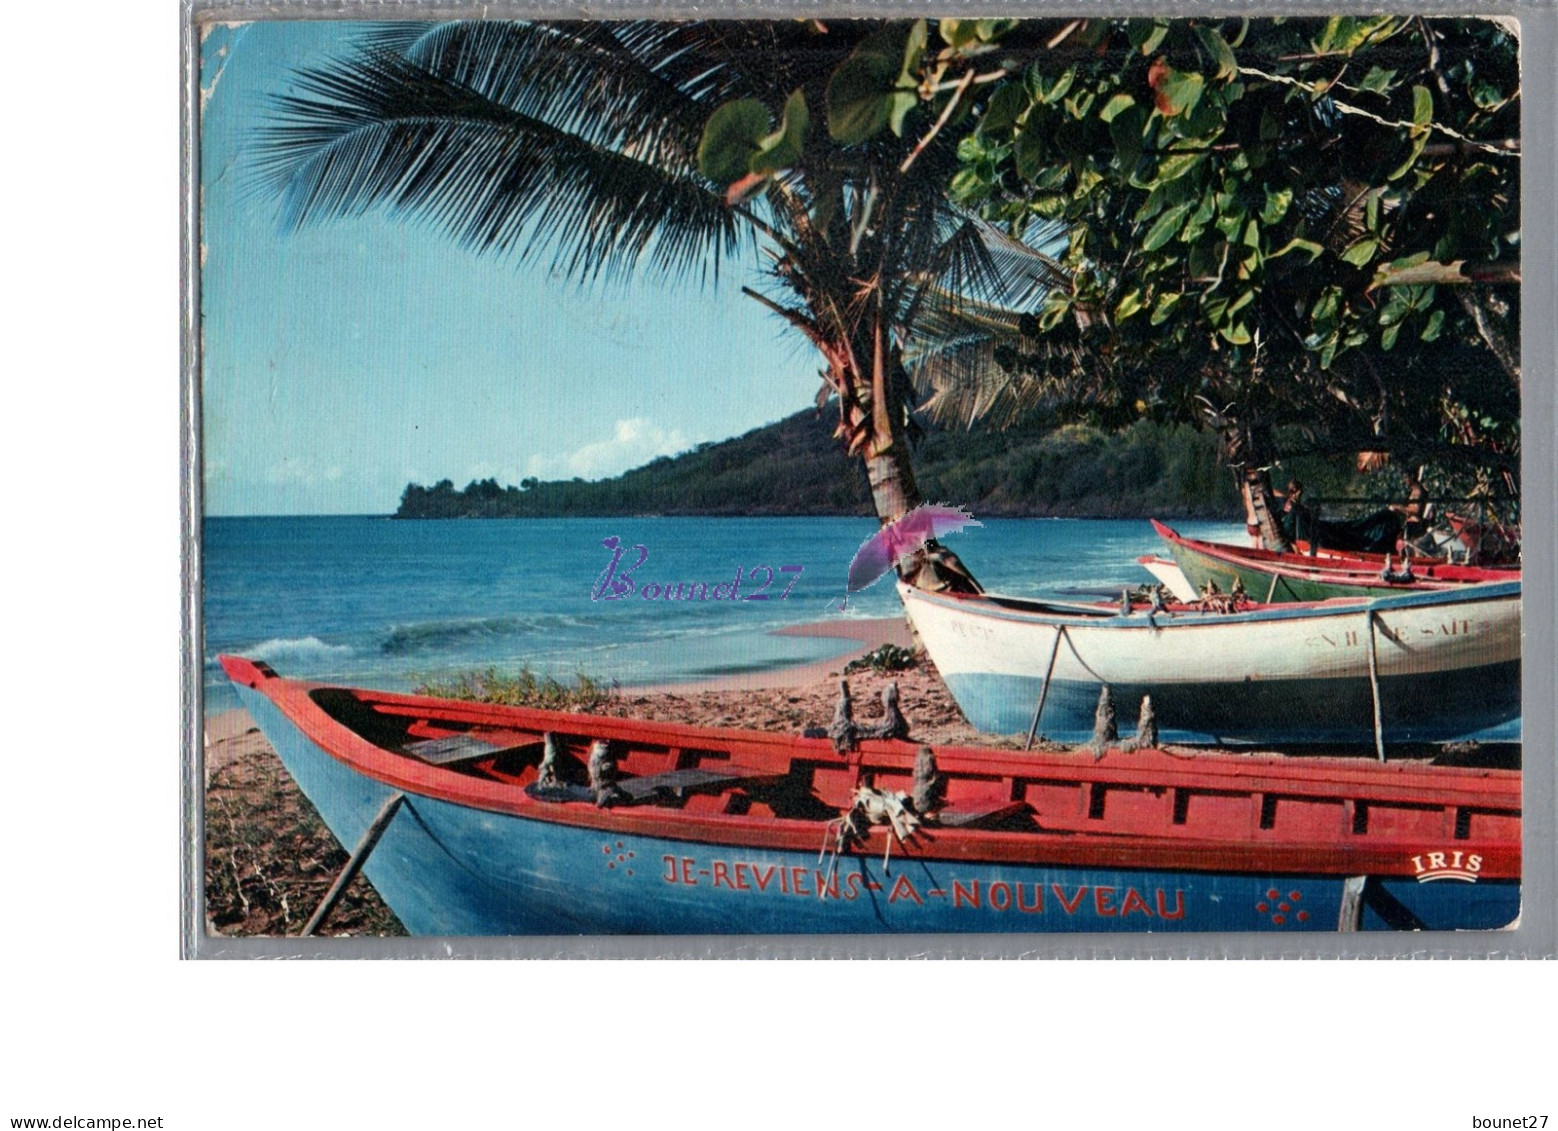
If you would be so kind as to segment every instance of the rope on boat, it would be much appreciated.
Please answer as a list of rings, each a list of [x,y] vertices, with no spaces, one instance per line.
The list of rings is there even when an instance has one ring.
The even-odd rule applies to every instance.
[[[890,857],[892,841],[896,838],[904,848],[920,827],[922,819],[915,811],[909,795],[905,792],[880,790],[868,785],[860,785],[854,791],[849,808],[839,817],[827,823],[818,860],[819,866],[829,852],[829,841],[832,840],[832,856],[826,880],[817,893],[820,899],[836,872],[839,857],[854,841],[866,839],[863,826],[884,825],[889,829],[885,842],[883,865],[884,873],[890,873]]]
[[[1376,612],[1370,608],[1367,615],[1368,637],[1367,660],[1372,703],[1374,739],[1378,761],[1383,763],[1386,759],[1382,731],[1382,703],[1378,672],[1378,665],[1376,641]]]
[[[1063,625],[1057,630],[1033,718],[1024,747],[1025,752],[1031,748],[1038,730],[1039,724],[1047,697],[1061,641],[1066,634],[1066,627]]]

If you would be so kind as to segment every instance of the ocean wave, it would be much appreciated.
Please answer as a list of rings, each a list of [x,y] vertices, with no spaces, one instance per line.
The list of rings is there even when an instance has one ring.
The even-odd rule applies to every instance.
[[[251,659],[267,662],[305,661],[350,655],[353,650],[350,646],[330,644],[311,635],[303,638],[273,638],[242,650],[242,654]]]
[[[560,614],[535,614],[484,618],[465,618],[391,626],[379,644],[381,652],[398,655],[433,650],[452,644],[536,632],[554,632],[561,629],[585,627],[586,622],[576,617]]]

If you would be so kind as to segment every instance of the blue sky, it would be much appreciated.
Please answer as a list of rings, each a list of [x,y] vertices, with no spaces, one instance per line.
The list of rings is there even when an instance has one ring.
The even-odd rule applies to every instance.
[[[321,62],[349,47],[361,24],[302,20],[213,27],[202,42],[202,307],[206,508],[208,514],[388,513],[408,481],[544,478],[603,478],[701,442],[735,435],[807,407],[817,388],[820,359],[810,346],[738,290],[758,270],[757,257],[724,265],[718,284],[641,282],[587,288],[547,273],[544,265],[474,256],[431,229],[377,215],[282,232],[277,199],[255,190],[248,148],[272,96],[287,89],[292,69]]]

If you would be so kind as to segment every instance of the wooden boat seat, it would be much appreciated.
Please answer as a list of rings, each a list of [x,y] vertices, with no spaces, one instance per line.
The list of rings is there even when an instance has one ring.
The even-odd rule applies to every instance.
[[[714,786],[725,787],[739,783],[771,779],[774,774],[731,766],[716,770],[692,768],[622,779],[615,784],[634,801],[641,801],[663,792],[677,795],[688,790],[708,788]]]
[[[478,735],[462,734],[441,738],[420,740],[404,743],[401,748],[407,753],[431,765],[446,766],[501,755],[540,756],[544,745],[538,741],[517,745],[496,743]]]
[[[998,824],[1011,818],[1030,813],[1031,809],[1026,801],[971,801],[943,807],[935,812],[939,825],[949,828],[973,828]]]

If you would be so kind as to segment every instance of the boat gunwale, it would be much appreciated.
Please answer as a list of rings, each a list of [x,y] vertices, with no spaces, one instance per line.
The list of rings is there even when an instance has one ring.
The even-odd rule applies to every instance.
[[[1392,581],[1381,576],[1386,555],[1366,555],[1322,550],[1319,555],[1293,554],[1253,547],[1240,547],[1187,537],[1161,521],[1152,518],[1152,527],[1172,548],[1207,557],[1225,566],[1241,566],[1263,574],[1318,583],[1342,584],[1391,592],[1413,591],[1422,592],[1504,582],[1519,579],[1520,566],[1466,566],[1438,559],[1396,558],[1408,567],[1418,563],[1432,570],[1451,570],[1468,576],[1445,576],[1426,574],[1410,580]],[[1341,562],[1357,563],[1350,566]]]
[[[826,740],[492,705],[474,704],[285,679],[260,663],[226,655],[220,659],[230,677],[270,699],[307,741],[354,772],[393,789],[455,805],[555,825],[762,851],[815,851],[825,822],[815,819],[677,812],[673,818],[650,804],[609,808],[537,800],[518,786],[424,763],[375,744],[332,715],[313,696],[320,689],[346,691],[363,703],[439,704],[516,730],[535,731],[535,725],[512,726],[514,719],[551,722],[553,732],[659,745],[676,744],[726,753],[739,764],[739,749],[760,748],[770,759],[779,751],[832,768],[893,772],[911,766],[918,743],[869,742],[853,755],[837,755]],[[1454,842],[1449,837],[1390,840],[1357,833],[1358,840],[1235,840],[1202,836],[1059,829],[1008,831],[930,826],[904,850],[909,858],[990,864],[1080,866],[1221,872],[1408,875],[1409,857],[1454,843],[1477,844],[1485,859],[1482,876],[1491,880],[1519,878],[1520,838]],[[1284,773],[1257,777],[1241,767],[1257,755],[1197,755],[1192,761],[1161,752],[1133,752],[1133,764],[1062,762],[1067,756],[942,747],[937,760],[971,776],[984,761],[1013,779],[1044,779],[1043,770],[1065,770],[1067,784],[1110,784],[1125,788],[1188,788],[1163,779],[1165,772],[1208,778],[1198,788],[1217,793],[1219,777],[1235,792],[1346,801],[1337,787],[1370,785],[1374,791],[1364,803],[1412,802],[1521,816],[1519,771],[1403,765],[1353,766],[1338,758],[1316,766],[1283,763]],[[887,829],[871,827],[858,851],[866,854],[886,848]],[[1382,797],[1378,777],[1387,771],[1399,780],[1390,782],[1404,792]],[[656,740],[621,734],[634,728],[660,732]],[[1434,775],[1466,779],[1464,786],[1431,781]],[[1260,760],[1274,770],[1276,758]]]
[[[1212,626],[1245,625],[1281,620],[1326,619],[1343,616],[1431,606],[1521,601],[1520,580],[1461,584],[1443,589],[1399,591],[1385,597],[1345,596],[1310,602],[1264,603],[1251,602],[1241,611],[1226,613],[1202,612],[1189,605],[1169,610],[1174,616],[1165,619],[1149,618],[1145,608],[1126,617],[1108,603],[1095,604],[1091,613],[1064,612],[1064,605],[1035,598],[989,593],[934,593],[899,583],[900,596],[985,618],[1019,623],[1159,631]],[[1041,606],[1033,609],[1012,608],[1001,601]]]

